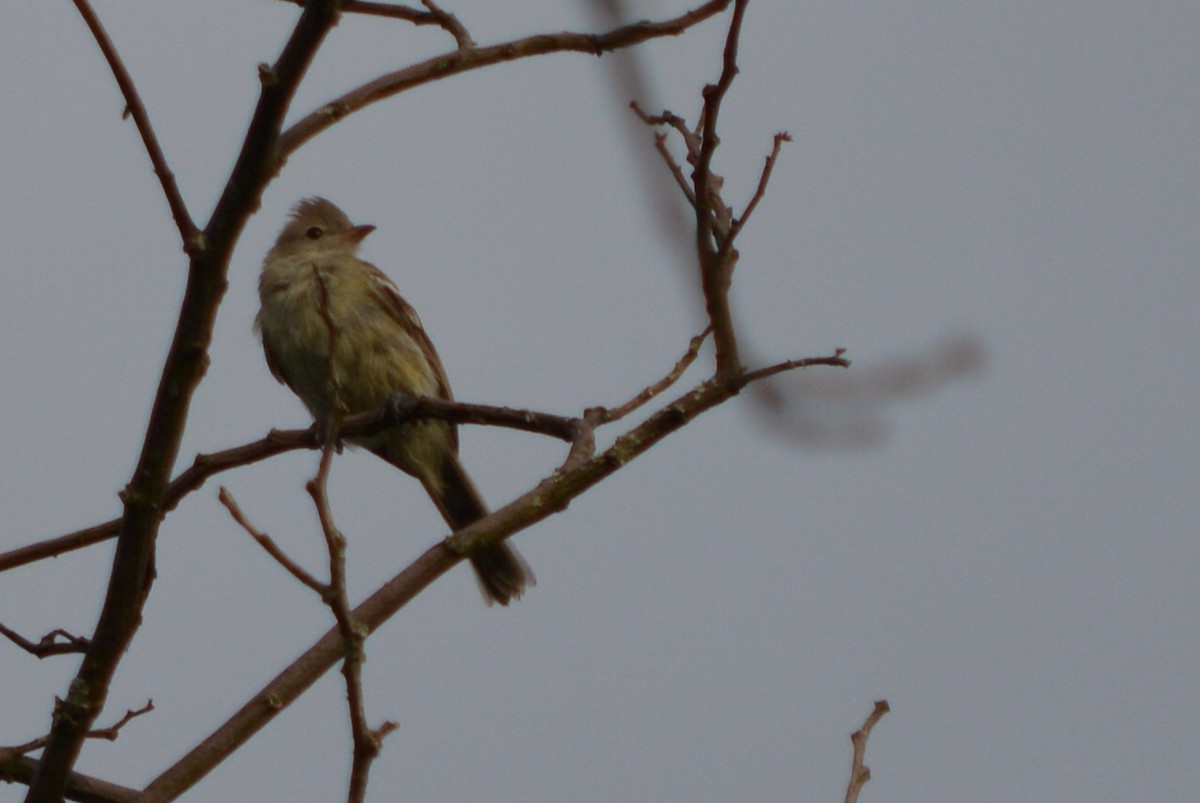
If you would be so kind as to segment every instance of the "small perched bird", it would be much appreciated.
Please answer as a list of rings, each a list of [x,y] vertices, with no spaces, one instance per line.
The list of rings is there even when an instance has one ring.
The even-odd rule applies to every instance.
[[[376,227],[353,224],[337,206],[321,197],[300,200],[264,261],[259,282],[261,308],[254,325],[261,333],[268,366],[275,377],[293,390],[324,429],[337,417],[383,408],[395,392],[452,400],[452,394],[443,366],[417,315],[384,272],[355,255],[362,240]],[[488,515],[486,506],[459,461],[456,426],[445,421],[424,420],[351,441],[419,479],[450,527],[456,531]],[[520,554],[506,544],[494,545],[470,557],[487,603],[508,604],[536,581]]]

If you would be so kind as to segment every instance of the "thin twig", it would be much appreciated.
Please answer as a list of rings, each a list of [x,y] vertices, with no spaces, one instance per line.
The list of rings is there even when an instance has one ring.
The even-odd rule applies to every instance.
[[[620,406],[613,408],[596,407],[585,410],[585,418],[595,426],[606,424],[619,420],[656,397],[674,384],[695,360],[704,341],[711,332],[711,325],[703,330],[704,331],[692,338],[686,351],[667,374],[655,383],[645,388],[634,397]]]
[[[681,167],[677,162],[667,146],[667,135],[658,132],[655,136],[655,147],[666,163],[674,179],[691,207],[695,210],[697,206],[697,202],[695,192],[687,180]]]
[[[798,359],[785,361],[743,373],[746,382],[754,382],[788,371],[820,365],[847,368],[851,365],[851,361],[843,357],[847,349],[838,347],[832,356]]]
[[[118,785],[93,777],[73,772],[66,779],[64,799],[89,803],[135,803],[141,794],[136,790]],[[0,781],[31,784],[41,764],[40,760],[30,757],[25,754],[44,748],[49,738],[48,734],[17,746],[0,747]],[[111,726],[86,732],[86,738],[116,740],[121,729],[131,720],[153,710],[152,700],[140,709],[128,711],[119,721]]]
[[[786,132],[780,132],[774,135],[772,152],[766,157],[764,167],[761,173],[758,185],[754,194],[741,215],[733,220],[730,229],[728,238],[732,242],[738,235],[764,195],[783,143],[792,141],[791,136]]]
[[[572,451],[586,450],[590,439],[590,425],[582,419],[514,408],[471,404],[434,399],[403,396],[395,399],[380,411],[362,413],[345,419],[340,430],[344,438],[367,436],[411,421],[426,418],[444,420],[455,423],[497,426],[550,436],[572,444]],[[184,497],[202,487],[207,479],[219,473],[258,462],[288,451],[321,448],[322,440],[315,426],[297,430],[274,430],[259,440],[217,452],[196,455],[192,465],[169,483],[161,509],[163,515],[173,510]],[[103,542],[115,536],[122,521],[117,518],[96,525],[22,547],[0,554],[0,572]]]
[[[574,465],[557,470],[525,494],[430,548],[352,611],[354,621],[370,634],[466,555],[474,554],[482,547],[495,544],[513,534],[562,510],[573,500],[705,412],[731,399],[756,378],[756,371],[741,375],[707,380],[680,397],[663,405],[645,420],[617,438],[608,449]],[[144,789],[141,803],[173,800],[183,794],[300,696],[345,655],[341,631],[335,626],[255,695],[224,724]],[[789,363],[797,368],[807,362],[800,360]],[[777,370],[787,370],[784,363]]]
[[[640,21],[597,34],[573,32],[539,34],[490,46],[456,50],[381,76],[323,105],[297,122],[284,132],[279,141],[279,157],[284,160],[303,144],[345,117],[379,101],[417,86],[449,76],[499,63],[559,52],[574,52],[597,55],[633,46],[652,39],[678,35],[725,10],[733,0],[711,0],[673,18],[656,22]]]
[[[421,0],[422,4],[426,7],[431,15],[437,20],[438,24],[453,36],[460,50],[467,50],[475,48],[475,43],[465,27],[454,14],[447,12],[440,8],[434,0]]]
[[[236,522],[274,559],[299,581],[319,594],[325,595],[327,587],[287,555],[267,534],[260,531],[249,521],[232,495],[225,487],[220,487],[218,495],[218,499],[227,509]]]
[[[89,643],[86,638],[69,633],[62,629],[56,629],[45,635],[36,643],[29,640],[4,625],[0,622],[0,634],[6,637],[20,647],[39,659],[54,655],[85,652]]]
[[[102,738],[110,741],[114,741],[118,738],[120,730],[129,722],[138,717],[154,711],[154,705],[151,698],[142,708],[127,710],[124,716],[114,724],[105,728],[95,729],[89,732],[88,736],[91,738]]]
[[[144,706],[138,709],[130,709],[114,724],[104,728],[94,729],[87,732],[87,738],[116,741],[122,728],[133,719],[151,712],[155,709],[151,699]],[[0,755],[12,756],[25,754],[43,748],[49,739],[48,734],[19,745],[4,748],[0,748]]]
[[[329,554],[330,582],[323,596],[335,617],[343,648],[342,674],[345,680],[349,717],[353,741],[353,758],[347,800],[351,803],[361,803],[365,798],[371,764],[379,753],[383,736],[395,729],[395,724],[389,722],[377,731],[370,728],[367,721],[360,669],[365,659],[365,639],[369,631],[356,621],[350,606],[345,573],[345,538],[335,525],[327,493],[327,482],[332,459],[336,449],[336,422],[334,422],[330,439],[322,451],[317,475],[307,483],[306,487],[315,504]]]
[[[651,115],[644,111],[636,101],[630,102],[630,107],[643,123],[650,126],[668,126],[676,130],[683,140],[690,160],[694,159],[699,150],[700,141],[696,133],[687,127],[685,119],[667,110],[658,115]]]
[[[701,142],[698,130],[689,129],[684,119],[669,110],[665,110],[657,115],[651,115],[642,109],[636,101],[631,101],[630,107],[638,118],[645,124],[652,127],[666,126],[676,131],[683,142],[686,161],[693,165],[697,164]],[[665,133],[655,132],[655,145],[671,172],[674,179],[694,210],[698,211],[695,191],[690,181],[684,176],[682,168],[667,146],[668,137]]]
[[[186,252],[190,254],[202,247],[203,239],[188,210],[154,131],[147,112],[131,77],[114,45],[88,0],[74,0],[75,5],[88,27],[107,61],[126,103],[126,114],[133,118],[174,218]]]
[[[845,803],[856,803],[862,788],[871,776],[870,770],[865,764],[865,753],[868,739],[873,728],[884,715],[889,712],[890,706],[886,700],[880,700],[875,703],[874,709],[864,722],[863,726],[851,736],[853,751],[852,767],[845,797]]]

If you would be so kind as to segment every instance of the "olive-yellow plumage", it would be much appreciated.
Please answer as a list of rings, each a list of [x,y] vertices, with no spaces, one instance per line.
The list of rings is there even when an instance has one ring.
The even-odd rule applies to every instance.
[[[327,427],[334,416],[377,410],[397,391],[449,400],[453,397],[442,364],[418,317],[385,273],[356,256],[358,245],[375,227],[353,225],[342,211],[322,197],[301,200],[264,261],[259,283],[261,308],[255,323],[262,336],[267,362],[274,376],[293,390],[320,424]],[[487,515],[487,509],[458,460],[456,427],[446,422],[427,420],[353,441],[420,480],[448,523],[455,531]],[[536,580],[518,553],[504,543],[479,552],[470,558],[487,601],[505,605]]]

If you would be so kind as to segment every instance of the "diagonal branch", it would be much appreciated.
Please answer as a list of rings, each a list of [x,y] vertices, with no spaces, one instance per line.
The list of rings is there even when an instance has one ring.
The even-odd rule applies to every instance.
[[[765,194],[770,178],[784,142],[791,142],[793,138],[786,132],[779,132],[774,136],[772,151],[766,158],[756,191],[740,216],[736,217],[731,223],[727,240],[730,245],[740,232]]]
[[[351,612],[354,620],[370,634],[435,580],[465,558],[559,512],[580,495],[704,413],[736,396],[756,375],[765,376],[765,370],[751,374],[709,379],[656,411],[642,423],[618,437],[606,451],[556,471],[519,498],[433,546]],[[142,803],[172,800],[183,794],[299,697],[342,658],[344,649],[340,628],[334,627],[254,696],[223,725],[144,789]],[[788,363],[796,368],[809,364],[845,365],[845,361],[836,356]]]
[[[192,220],[151,124],[149,117],[131,77],[113,43],[87,0],[74,0],[75,5],[88,27],[107,61],[126,102],[126,114],[132,117],[142,139],[179,231],[186,252],[190,254],[200,246],[199,230]]]
[[[673,385],[691,365],[697,357],[703,343],[711,332],[711,327],[706,327],[704,331],[692,338],[684,355],[678,360],[669,373],[653,384],[645,388],[630,400],[614,408],[595,407],[585,411],[585,417],[596,426],[619,420],[650,401]]]
[[[255,527],[241,509],[232,495],[226,488],[220,487],[217,500],[226,508],[237,523],[273,558],[301,583],[319,594],[324,595],[328,587],[318,580],[283,551],[270,536]]]
[[[873,711],[866,719],[862,727],[851,736],[853,751],[852,767],[845,797],[845,803],[856,803],[862,788],[870,779],[871,775],[869,768],[865,764],[865,753],[868,739],[874,727],[882,717],[890,711],[890,706],[886,700],[880,700],[875,703]]]
[[[368,435],[415,420],[430,418],[461,424],[477,424],[497,426],[553,437],[571,444],[573,454],[590,455],[594,447],[592,425],[582,418],[562,416],[536,411],[398,395],[382,411],[363,413],[346,419],[340,430],[345,437]],[[202,487],[207,479],[219,473],[258,462],[288,451],[321,448],[322,442],[313,426],[306,429],[274,431],[256,441],[214,453],[196,455],[192,465],[168,484],[160,509],[163,515],[174,509],[184,497]],[[103,542],[117,535],[122,520],[117,518],[96,525],[22,547],[0,554],[0,572]]]
[[[678,35],[727,8],[732,0],[712,0],[673,18],[657,22],[637,22],[600,34],[569,32],[535,35],[483,48],[463,48],[379,77],[325,104],[290,127],[280,139],[279,156],[283,161],[301,146],[343,118],[372,104],[417,86],[453,75],[499,63],[559,52],[575,52],[597,55],[632,46],[652,39]]]
[[[190,240],[188,281],[171,346],[165,361],[138,462],[130,482],[121,494],[124,512],[106,598],[88,650],[66,695],[56,707],[49,738],[39,769],[27,797],[28,803],[57,803],[63,799],[66,783],[90,727],[103,708],[112,678],[141,621],[141,613],[154,576],[153,556],[171,469],[177,457],[194,393],[205,372],[216,313],[227,286],[228,266],[234,243],[252,212],[257,208],[263,190],[278,168],[276,155],[279,132],[289,104],[319,45],[338,18],[336,0],[308,4],[274,66],[261,69],[263,90],[237,161],[205,232]]]
[[[74,635],[61,628],[54,630],[44,635],[37,643],[27,639],[0,622],[0,634],[39,659],[54,655],[85,652],[88,645],[88,639]]]
[[[138,794],[135,790],[115,785],[99,779],[72,773],[66,784],[66,799],[88,803],[123,803],[136,800]],[[30,783],[39,765],[38,760],[29,758],[24,754],[43,748],[49,737],[42,736],[20,745],[0,748],[0,781]],[[93,739],[117,740],[121,730],[129,721],[155,710],[152,700],[141,708],[127,711],[121,719],[108,727],[90,731],[87,736]]]

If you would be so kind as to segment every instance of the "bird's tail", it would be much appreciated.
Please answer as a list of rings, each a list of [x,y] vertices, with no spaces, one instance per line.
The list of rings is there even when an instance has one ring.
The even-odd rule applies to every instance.
[[[520,598],[526,587],[536,585],[536,578],[521,555],[513,547],[501,542],[476,553],[470,560],[486,602],[507,605],[511,600]],[[450,453],[444,461],[436,487],[427,480],[424,485],[452,530],[457,531],[485,517],[488,513],[486,506],[456,456]]]

